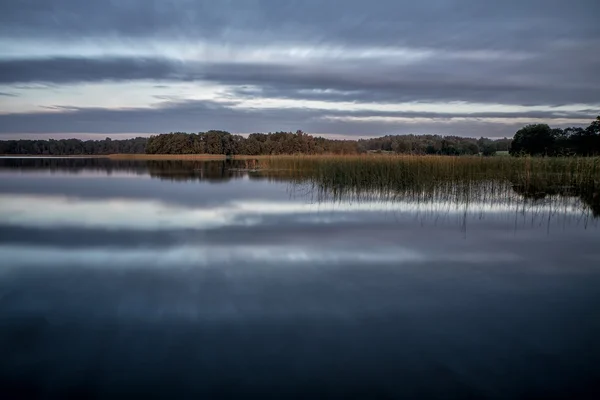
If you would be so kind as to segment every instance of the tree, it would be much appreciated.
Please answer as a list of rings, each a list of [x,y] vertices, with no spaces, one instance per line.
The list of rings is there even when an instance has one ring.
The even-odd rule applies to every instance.
[[[594,121],[585,129],[584,133],[585,141],[584,139],[585,153],[588,155],[595,155],[600,154],[600,116],[598,116],[595,121]]]
[[[44,140],[18,140],[0,141],[0,154],[16,154],[39,155],[93,155],[117,153],[144,153],[148,140],[147,138],[138,137],[133,139],[119,140],[112,140],[109,138],[102,140],[92,140],[82,141],[78,139]]]
[[[528,125],[517,131],[513,139],[510,150],[511,155],[527,154],[530,155],[552,155],[554,152],[555,137],[552,129],[546,124],[535,124],[533,125]]]

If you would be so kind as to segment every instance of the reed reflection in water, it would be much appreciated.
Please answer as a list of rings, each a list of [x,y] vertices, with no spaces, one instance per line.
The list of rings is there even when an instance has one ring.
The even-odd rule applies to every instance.
[[[14,393],[20,398],[115,398],[124,393],[143,397],[362,398],[575,398],[600,394],[598,373],[600,322],[595,316],[600,305],[600,254],[595,175],[580,168],[594,160],[532,160],[392,158],[319,159],[286,157],[211,162],[90,159],[0,159],[0,393]]]

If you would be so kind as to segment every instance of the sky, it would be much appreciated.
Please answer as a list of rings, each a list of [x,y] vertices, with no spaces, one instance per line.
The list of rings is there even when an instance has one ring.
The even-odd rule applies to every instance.
[[[308,133],[336,138],[374,137],[389,134],[436,134],[478,137],[510,137],[526,123],[545,123],[559,127],[588,125],[600,112],[600,3],[596,0],[514,0],[494,1],[468,0],[217,0],[0,0],[0,139],[66,137],[93,138],[120,138],[176,131],[196,132],[216,129],[239,133],[303,130]]]

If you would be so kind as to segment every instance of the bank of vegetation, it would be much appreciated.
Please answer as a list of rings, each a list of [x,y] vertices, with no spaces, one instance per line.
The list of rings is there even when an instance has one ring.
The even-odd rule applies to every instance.
[[[336,140],[313,136],[300,131],[295,132],[253,133],[246,137],[223,131],[212,130],[207,132],[191,133],[179,132],[155,135],[148,138],[141,137],[123,140],[90,140],[84,141],[76,139],[51,140],[16,140],[0,141],[0,154],[73,156],[121,154],[178,155],[259,155],[290,155],[295,154],[318,155],[326,154],[335,155],[347,155],[369,153],[383,153],[429,155],[492,155],[498,151],[509,152],[511,139],[502,139],[494,140],[483,138],[478,139],[453,136],[427,135],[389,135],[377,138],[354,140]]]
[[[433,203],[461,206],[476,202],[492,207],[496,204],[513,203],[515,209],[542,204],[556,209],[576,206],[596,217],[600,217],[600,157],[510,157],[379,155],[365,154],[344,156],[330,155],[248,156],[229,160],[153,159],[63,158],[21,158],[3,159],[0,168],[18,169],[24,172],[42,169],[76,173],[87,170],[134,173],[172,181],[205,181],[219,183],[244,176],[250,179],[267,179],[289,183],[292,190],[313,196],[315,200],[396,200],[414,203]]]
[[[600,116],[588,126],[584,128],[580,127],[573,127],[564,129],[556,128],[552,128],[546,124],[527,125],[515,133],[510,149],[510,154],[517,156],[522,155],[545,156],[589,156],[600,155]]]
[[[102,140],[57,139],[41,140],[14,140],[0,141],[0,154],[11,155],[50,156],[91,156],[113,154],[144,154],[146,149],[148,138],[138,137],[137,138],[117,140],[109,138]]]
[[[516,156],[528,155],[541,156],[587,156],[600,155],[600,116],[586,128],[576,127],[563,129],[550,127],[545,124],[528,125],[516,132],[513,139],[493,139],[434,135],[389,135],[376,138],[353,140],[336,140],[313,136],[300,131],[295,132],[255,133],[245,136],[217,130],[195,133],[178,132],[123,140],[106,139],[97,141],[72,139],[56,140],[16,140],[0,141],[0,154],[75,156],[119,154],[178,155],[196,155],[200,154],[229,156],[242,155],[252,156],[265,155],[354,155],[368,153],[459,156],[474,155],[490,156],[499,153],[509,153]]]

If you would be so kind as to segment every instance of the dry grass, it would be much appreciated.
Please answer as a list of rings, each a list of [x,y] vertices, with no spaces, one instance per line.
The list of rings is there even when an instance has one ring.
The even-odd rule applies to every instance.
[[[101,157],[109,158],[117,160],[225,160],[227,156],[221,155],[208,154],[188,155],[160,154],[111,154]]]
[[[585,196],[588,202],[596,203],[599,199],[600,179],[600,158],[477,157],[382,155],[358,155],[354,156],[307,156],[263,158],[254,162],[255,167],[266,175],[306,186],[324,198],[362,198],[366,197],[409,198],[414,201],[427,201],[434,198],[457,202],[466,202],[473,198],[493,202],[515,192],[528,198],[544,198],[548,196]]]
[[[112,154],[108,155],[99,156],[97,157],[109,158],[119,160],[196,160],[201,161],[204,160],[225,160],[229,157],[219,154],[180,154],[182,155],[174,154]],[[275,158],[280,159],[295,158],[300,156],[286,155],[271,156],[269,155],[236,155],[229,158],[236,160],[258,160]],[[321,156],[305,156],[308,157],[323,157]]]
[[[578,184],[582,183],[597,182],[600,177],[600,157],[582,157],[525,157],[521,158],[507,157],[451,156],[373,155],[349,155],[347,156],[278,156],[258,158],[258,164],[265,169],[282,169],[312,173],[334,174],[337,179],[350,179],[355,181],[361,177],[378,180],[413,181],[430,180],[517,179],[523,183],[548,179]]]

